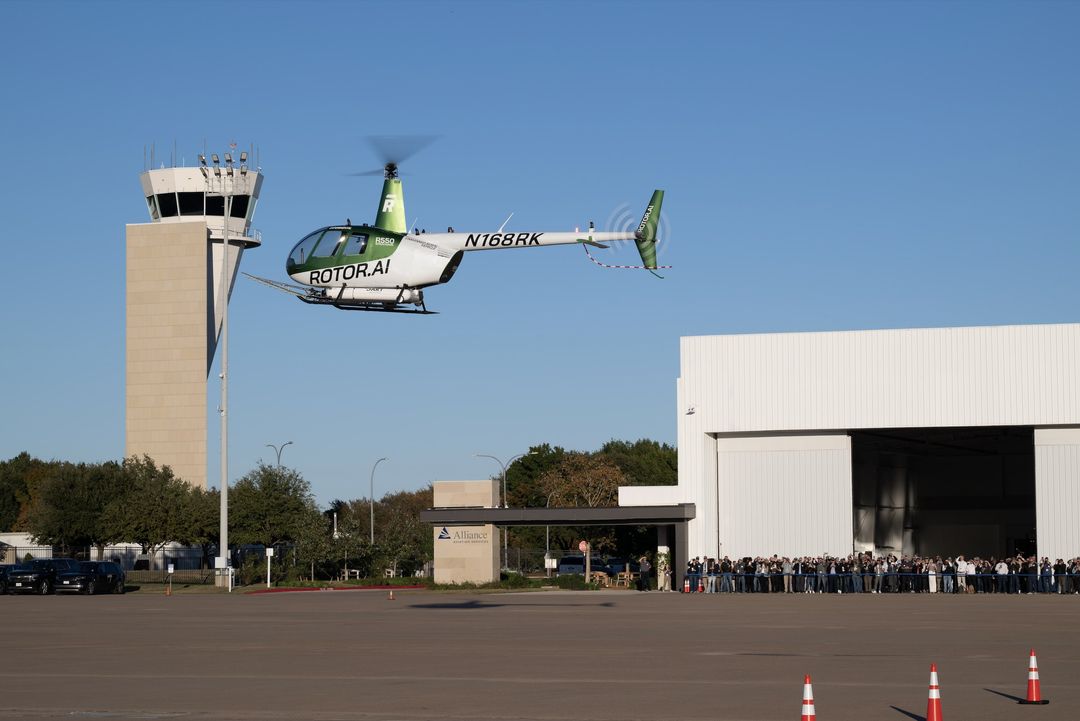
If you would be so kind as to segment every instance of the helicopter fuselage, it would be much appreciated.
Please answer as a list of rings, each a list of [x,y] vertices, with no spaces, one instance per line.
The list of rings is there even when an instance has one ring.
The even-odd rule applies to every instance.
[[[286,263],[286,272],[295,281],[314,288],[336,289],[347,288],[380,289],[420,289],[449,281],[462,257],[454,251],[425,240],[423,235],[401,234],[370,226],[341,225],[322,228],[308,235],[293,248]]]

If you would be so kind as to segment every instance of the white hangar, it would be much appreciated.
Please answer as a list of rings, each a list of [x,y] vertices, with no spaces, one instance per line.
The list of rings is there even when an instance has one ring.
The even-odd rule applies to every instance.
[[[620,506],[692,503],[697,508],[678,556],[845,555],[854,552],[998,556],[1020,552],[1061,559],[1080,555],[1080,324],[703,336],[681,338],[680,376],[677,382],[679,485],[620,488]]]

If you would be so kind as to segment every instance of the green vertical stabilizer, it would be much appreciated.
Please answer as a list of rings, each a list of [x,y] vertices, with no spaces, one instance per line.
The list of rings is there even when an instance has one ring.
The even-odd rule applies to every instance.
[[[407,229],[404,209],[403,192],[401,181],[395,177],[385,179],[375,223],[376,227],[393,233],[407,233]]]
[[[657,269],[657,257],[656,253],[657,231],[664,194],[664,190],[655,190],[645,211],[635,235],[636,244],[643,264],[646,268]]]

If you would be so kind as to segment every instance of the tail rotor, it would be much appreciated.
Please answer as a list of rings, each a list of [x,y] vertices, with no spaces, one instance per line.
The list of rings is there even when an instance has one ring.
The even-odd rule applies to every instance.
[[[641,269],[648,270],[659,278],[664,278],[654,271],[661,269],[671,269],[671,265],[658,265],[658,256],[663,254],[665,240],[670,238],[671,229],[668,217],[660,213],[664,194],[663,190],[655,190],[643,215],[638,216],[630,204],[623,203],[616,207],[608,217],[605,230],[633,235],[635,240],[642,265],[620,265],[604,263],[598,260],[585,248],[586,253],[592,262],[602,267],[612,269]]]

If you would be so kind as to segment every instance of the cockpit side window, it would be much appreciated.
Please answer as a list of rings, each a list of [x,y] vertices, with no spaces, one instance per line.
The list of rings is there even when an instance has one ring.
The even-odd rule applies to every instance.
[[[348,231],[332,230],[327,230],[324,234],[313,252],[314,257],[324,258],[333,256],[342,243],[348,236]]]
[[[316,244],[323,235],[326,230],[322,229],[310,234],[301,240],[293,249],[290,254],[289,259],[290,263],[298,265],[306,263],[310,258],[313,250]]]
[[[356,256],[361,255],[365,252],[368,241],[368,235],[365,233],[360,233],[354,230],[345,245],[344,255],[349,256]]]

